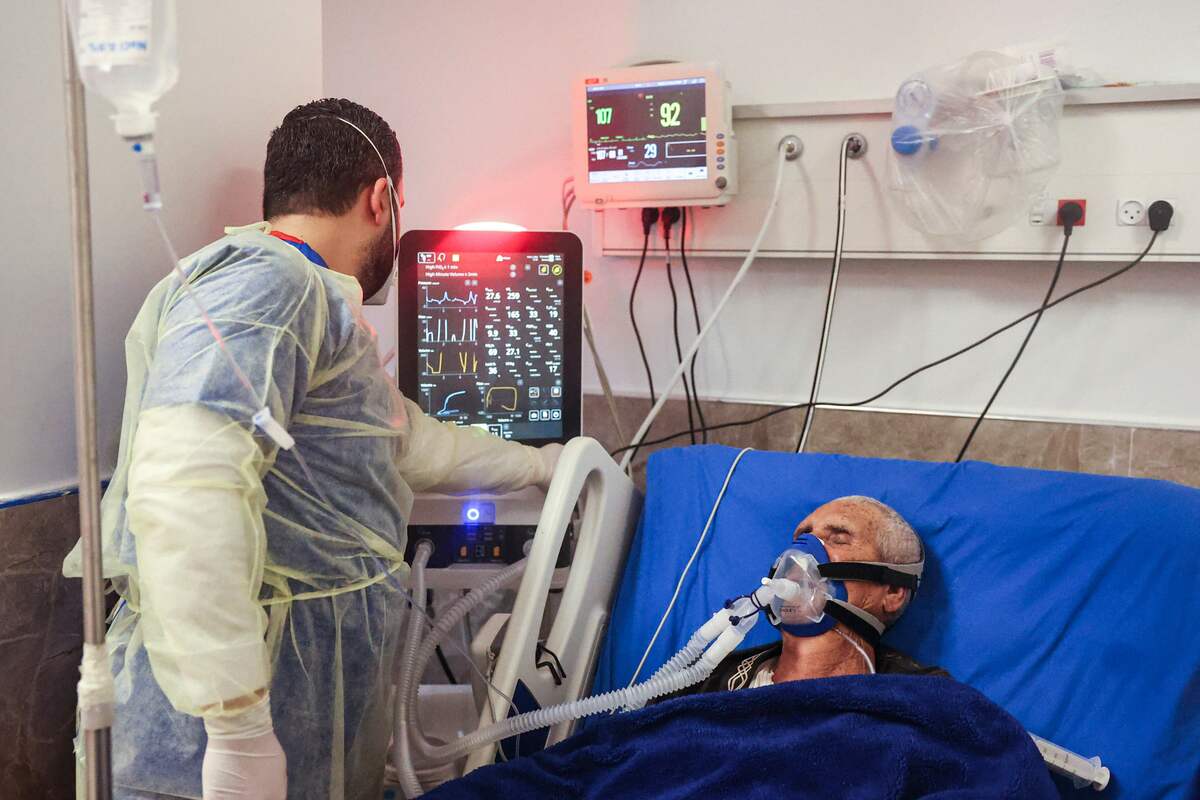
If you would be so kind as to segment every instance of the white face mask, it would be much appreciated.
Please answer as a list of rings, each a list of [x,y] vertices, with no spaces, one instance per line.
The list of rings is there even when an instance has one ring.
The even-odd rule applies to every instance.
[[[392,269],[387,279],[377,292],[368,298],[364,299],[364,305],[378,306],[386,304],[391,289],[396,280],[398,269],[398,254],[394,252]],[[392,246],[395,252],[395,245]]]
[[[391,237],[393,253],[392,268],[386,281],[371,297],[364,299],[364,305],[384,305],[388,298],[391,288],[395,281],[398,270],[398,243],[396,211],[399,205],[398,197],[385,161],[379,149],[366,133],[357,125],[341,117],[334,116],[333,118],[343,122],[356,130],[365,138],[377,155],[384,171],[387,183],[389,208],[391,227]]]

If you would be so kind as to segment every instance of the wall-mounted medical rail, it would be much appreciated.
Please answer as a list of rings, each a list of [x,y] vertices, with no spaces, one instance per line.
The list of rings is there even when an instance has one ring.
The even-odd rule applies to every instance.
[[[732,112],[733,120],[777,119],[818,117],[891,115],[894,101],[890,98],[877,98],[842,101],[823,101],[788,103],[733,105]],[[1066,91],[1064,105],[1071,106],[1200,101],[1200,83],[1164,83],[1156,84],[1071,89]]]

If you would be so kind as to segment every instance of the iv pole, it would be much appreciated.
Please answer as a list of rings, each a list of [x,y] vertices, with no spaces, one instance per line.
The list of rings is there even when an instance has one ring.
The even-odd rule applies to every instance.
[[[79,477],[79,508],[83,571],[82,580],[84,659],[82,684],[89,682],[89,667],[97,666],[94,656],[105,653],[105,614],[99,510],[100,486],[96,430],[94,318],[86,116],[83,88],[79,77],[64,4],[61,18],[64,92],[71,210],[74,289],[74,391],[77,462]],[[95,709],[81,696],[80,726],[84,738],[86,787],[88,800],[112,800],[111,750],[112,706],[102,704]],[[108,670],[108,657],[102,657],[97,665],[104,671]],[[108,675],[93,675],[92,679],[110,680]]]

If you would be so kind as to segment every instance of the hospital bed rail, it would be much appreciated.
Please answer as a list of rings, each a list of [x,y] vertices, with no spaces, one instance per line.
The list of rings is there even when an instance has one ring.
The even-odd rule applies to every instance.
[[[596,663],[643,501],[640,492],[597,441],[583,436],[569,442],[561,453],[528,556],[528,564],[514,603],[488,691],[490,701],[482,705],[479,728],[508,714],[509,702],[520,682],[542,707],[580,698],[590,693]],[[558,557],[577,507],[576,538],[573,558],[552,625],[544,640],[540,636]],[[492,763],[495,757],[495,744],[474,751],[467,760],[465,772]],[[553,726],[546,741],[547,747],[570,736],[574,722]],[[547,667],[538,652],[554,654],[555,666]]]

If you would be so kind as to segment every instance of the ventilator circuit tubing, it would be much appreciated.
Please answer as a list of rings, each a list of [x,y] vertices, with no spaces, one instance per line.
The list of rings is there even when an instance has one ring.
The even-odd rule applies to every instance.
[[[688,368],[689,362],[715,323],[734,292],[755,260],[778,205],[787,155],[785,142],[781,142],[778,149],[778,161],[772,196],[759,231],[744,261],[709,318],[682,358],[677,368],[661,392],[656,402],[629,443],[637,446],[646,435],[650,427],[669,397],[670,391]],[[620,464],[623,470],[628,468],[635,450],[627,450]]]
[[[475,749],[512,736],[625,706],[633,708],[640,707],[653,698],[667,695],[704,680],[739,645],[758,619],[758,613],[769,605],[774,597],[789,599],[800,592],[799,584],[783,579],[765,580],[753,593],[728,602],[697,630],[686,647],[669,660],[652,678],[644,683],[584,699],[549,707],[491,724],[450,744],[433,749],[431,760],[438,762],[452,761]],[[711,642],[711,646],[701,654],[704,646]]]
[[[408,719],[410,708],[414,708],[420,681],[426,666],[436,649],[462,619],[483,600],[513,583],[523,575],[528,561],[524,559],[503,569],[451,605],[437,618],[432,630],[423,640],[414,659],[408,659],[406,655],[402,662],[402,669],[407,667],[408,673],[401,673],[397,684],[399,688],[407,687],[407,692],[396,696],[396,719]],[[411,735],[416,748],[423,756],[428,757],[437,747],[425,738],[414,714],[414,721],[406,728],[396,727],[396,737]],[[397,769],[411,769],[415,776],[415,765],[397,762]]]
[[[660,675],[637,685],[574,701],[547,707],[492,723],[449,744],[435,748],[430,755],[431,760],[438,762],[453,761],[476,749],[513,736],[626,706],[640,707],[653,698],[667,695],[705,680],[723,659],[736,649],[757,620],[759,607],[749,605],[744,615],[735,613],[744,606],[733,605],[730,609],[719,610],[696,634],[713,643],[694,664],[668,674]],[[680,652],[680,661],[686,656]],[[749,598],[739,598],[747,603]]]
[[[426,594],[425,588],[424,569],[433,551],[433,545],[425,539],[418,544],[411,567],[412,589],[408,634],[400,671],[401,680],[397,692],[397,697],[404,698],[407,691],[405,680],[411,673],[422,633]],[[412,766],[409,737],[405,735],[395,736],[394,760],[397,766],[403,790],[407,798],[416,798],[423,792]],[[402,732],[408,730],[407,705],[400,702],[397,717],[397,729]]]
[[[790,582],[785,580],[767,581],[767,589],[759,588],[753,595],[743,596],[726,603],[724,608],[714,614],[707,623],[695,632],[686,645],[655,671],[648,682],[655,681],[667,675],[679,672],[691,666],[699,659],[707,645],[729,620],[753,617],[771,602],[771,595],[775,593],[776,589],[786,587]],[[795,592],[789,588],[779,592],[782,596],[790,596]],[[634,710],[642,706],[630,704],[625,710]],[[637,670],[634,678],[630,682],[631,686],[636,678]]]

